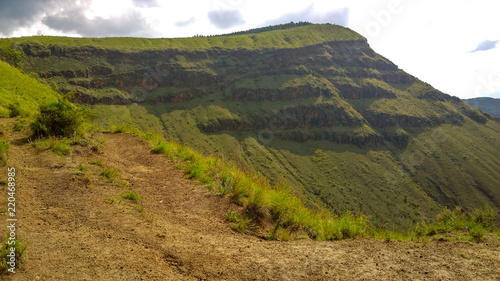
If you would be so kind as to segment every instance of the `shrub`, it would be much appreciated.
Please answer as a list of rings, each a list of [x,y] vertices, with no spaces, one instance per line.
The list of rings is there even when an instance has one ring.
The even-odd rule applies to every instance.
[[[470,215],[471,220],[481,225],[485,228],[491,230],[494,228],[496,220],[496,213],[486,204],[483,208],[482,210],[475,209]]]
[[[16,104],[9,104],[8,108],[9,110],[9,117],[16,117],[20,115],[21,113],[20,107],[19,103],[14,103]]]
[[[25,126],[25,121],[26,120],[20,119],[15,122],[14,130],[16,131],[20,131],[24,130]]]
[[[30,125],[35,137],[45,137],[49,136],[64,137],[69,137],[75,135],[79,127],[83,121],[83,111],[67,100],[73,93],[69,93],[61,98],[57,101],[40,106],[40,112],[33,123]]]

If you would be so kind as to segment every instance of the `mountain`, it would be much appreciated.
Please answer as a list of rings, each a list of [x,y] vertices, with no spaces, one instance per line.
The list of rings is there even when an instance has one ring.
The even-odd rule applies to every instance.
[[[487,97],[481,97],[479,98],[465,99],[464,102],[481,110],[489,114],[498,118],[500,118],[500,99],[491,98]]]
[[[249,171],[260,173],[275,182],[286,181],[310,207],[325,206],[336,212],[353,211],[368,215],[379,226],[404,229],[419,221],[431,219],[445,206],[453,207],[460,204],[467,211],[488,204],[496,211],[500,211],[500,145],[500,121],[408,74],[370,48],[365,38],[347,28],[327,24],[299,26],[283,29],[223,36],[167,39],[34,37],[0,39],[0,48],[3,59],[51,85],[62,93],[74,91],[77,102],[90,106],[97,114],[96,122],[103,127],[124,123],[146,130],[160,132],[167,138],[190,146],[207,155],[217,155]]]

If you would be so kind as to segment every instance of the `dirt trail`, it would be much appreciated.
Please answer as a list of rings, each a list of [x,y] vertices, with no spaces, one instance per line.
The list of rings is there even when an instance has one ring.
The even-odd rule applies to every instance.
[[[95,138],[105,140],[98,152],[93,152],[89,146],[74,146],[71,155],[66,157],[57,156],[48,150],[42,151],[23,141],[24,134],[7,129],[14,125],[10,119],[0,119],[3,126],[3,138],[11,142],[8,165],[2,168],[1,179],[6,177],[7,167],[14,166],[17,171],[18,190],[16,194],[18,226],[18,235],[28,243],[26,262],[13,274],[6,276],[5,280],[500,280],[500,247],[498,239],[489,239],[484,243],[477,244],[444,242],[416,243],[386,242],[373,239],[360,239],[335,242],[316,242],[305,240],[289,242],[266,241],[257,237],[235,233],[224,220],[228,210],[235,208],[230,201],[214,195],[197,183],[187,179],[165,156],[152,154],[148,146],[137,137],[123,134],[101,134]],[[116,182],[126,180],[130,186],[104,181],[97,173],[103,168],[90,163],[98,159],[105,165],[116,169],[121,176]],[[126,190],[132,190],[143,199],[138,204],[119,197]],[[86,176],[76,172],[82,162],[87,168]],[[6,191],[0,195],[0,206],[6,206]]]

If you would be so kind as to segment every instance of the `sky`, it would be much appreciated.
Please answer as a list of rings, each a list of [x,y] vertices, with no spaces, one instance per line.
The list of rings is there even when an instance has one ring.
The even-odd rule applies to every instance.
[[[13,37],[39,35],[58,35],[84,37],[101,37],[124,36],[158,38],[189,37],[196,35],[207,35],[222,34],[275,24],[303,21],[338,24],[349,28],[365,36],[373,49],[396,64],[402,69],[448,94],[462,98],[489,96],[500,99],[500,1],[496,0],[339,0],[284,1],[280,0],[186,0],[180,1],[162,0],[0,0],[0,37]]]

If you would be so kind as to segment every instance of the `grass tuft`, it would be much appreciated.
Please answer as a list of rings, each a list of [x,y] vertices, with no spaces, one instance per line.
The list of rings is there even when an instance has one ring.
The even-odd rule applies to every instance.
[[[27,246],[26,244],[21,242],[21,240],[17,239],[13,240],[14,245],[10,244],[13,243],[7,238],[10,237],[6,234],[3,238],[2,243],[0,247],[0,276],[8,272],[9,265],[6,263],[10,261],[11,258],[7,256],[11,253],[10,249],[14,247],[15,259],[15,263],[16,269],[20,263],[24,262],[25,256],[24,252]]]
[[[102,171],[99,174],[101,177],[110,182],[113,182],[116,178],[118,176],[118,172],[114,169],[107,167],[103,167]]]
[[[61,140],[59,140],[54,143],[51,147],[51,150],[55,153],[60,155],[65,156],[69,155],[71,152],[71,148],[67,140],[65,139]]]
[[[8,160],[7,156],[7,152],[9,145],[6,141],[2,140],[0,140],[0,164],[2,165],[6,165]]]
[[[153,151],[157,153],[163,153],[173,160],[178,167],[184,170],[188,178],[196,179],[222,196],[229,196],[238,204],[244,207],[248,213],[255,215],[257,219],[271,217],[280,222],[280,227],[288,230],[279,232],[277,227],[270,237],[281,235],[287,239],[293,231],[305,230],[310,238],[318,240],[333,240],[357,237],[363,235],[367,229],[367,221],[365,217],[348,212],[340,216],[332,215],[328,212],[314,212],[307,208],[303,202],[292,194],[290,190],[282,185],[276,186],[271,186],[266,179],[250,173],[239,170],[236,166],[227,164],[213,157],[204,157],[188,147],[169,142],[162,142],[153,147]],[[246,219],[231,212],[227,218],[233,225],[233,229],[243,232],[247,231],[253,219]]]
[[[141,200],[140,196],[135,193],[136,192],[131,191],[127,191],[122,194],[122,198],[132,201],[136,203],[137,203]]]
[[[232,211],[228,211],[227,215],[226,216],[226,220],[232,224],[232,229],[238,232],[240,232],[244,233],[250,231],[253,226],[252,221],[252,219],[243,217],[242,215],[236,212]]]

